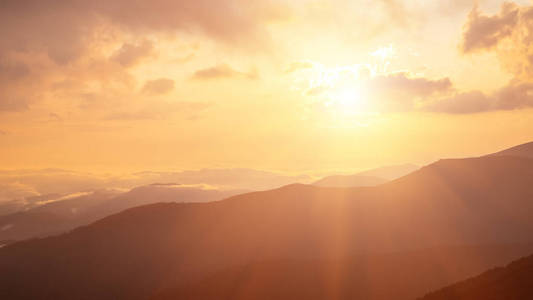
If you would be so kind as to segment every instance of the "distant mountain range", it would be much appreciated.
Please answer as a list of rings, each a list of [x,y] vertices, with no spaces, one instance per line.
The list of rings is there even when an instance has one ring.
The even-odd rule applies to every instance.
[[[158,182],[167,183],[165,182],[178,183],[184,185],[201,184],[225,190],[267,190],[294,183],[310,183],[314,178],[306,175],[289,175],[273,172],[242,168],[233,168],[231,169],[206,169],[169,172],[150,171],[121,174],[97,174],[59,169],[21,170],[0,170],[0,215],[28,209],[34,207],[35,203],[75,193],[114,189],[125,190]]]
[[[411,164],[406,164],[402,165],[397,165],[382,167],[357,173],[352,175],[335,175],[326,177],[311,184],[316,186],[331,187],[352,187],[371,186],[375,186],[389,181],[406,175],[418,169],[418,166]]]
[[[527,154],[510,155],[494,155],[476,158],[441,160],[402,177],[374,187],[332,188],[295,184],[268,191],[247,193],[209,203],[159,203],[132,208],[58,236],[19,242],[0,248],[0,299],[205,299],[370,299],[412,299],[521,257],[533,253],[533,160]]]
[[[134,188],[129,192],[113,189],[88,190],[66,194],[54,193],[0,202],[0,241],[15,241],[58,234],[92,222],[125,209],[136,206],[159,202],[202,202],[219,200],[248,191],[243,189],[222,189],[216,186],[188,183],[190,184],[152,184]],[[179,179],[189,182],[208,182],[224,186],[251,186],[259,187],[263,185],[254,182],[263,180],[268,183],[264,186],[281,184],[291,179],[303,179],[303,177],[284,177],[273,173],[244,169],[205,169],[205,170],[163,174],[146,172],[137,175],[143,180],[152,179]],[[334,176],[325,178],[314,184],[326,186],[370,186],[389,181],[384,179],[365,175],[357,175],[351,176]],[[389,179],[411,171],[418,167],[411,165],[399,165],[370,170],[360,173],[382,176]],[[56,169],[43,170],[47,174],[51,173],[55,176],[67,176],[68,171]],[[38,175],[26,170],[28,178],[36,177],[28,181],[37,181]],[[80,185],[83,179],[75,179],[76,187],[89,187],[89,182],[86,186]],[[125,183],[116,182],[118,186]],[[243,183],[237,184],[238,179]],[[63,192],[69,189],[63,188]]]
[[[210,188],[206,188],[200,185],[154,184],[135,188],[127,192],[119,192],[112,190],[105,190],[75,194],[69,198],[59,196],[43,198],[44,204],[36,205],[27,210],[6,215],[0,217],[0,241],[13,241],[58,234],[92,222],[131,207],[159,202],[205,202],[219,200],[245,192],[244,190],[221,190]]]

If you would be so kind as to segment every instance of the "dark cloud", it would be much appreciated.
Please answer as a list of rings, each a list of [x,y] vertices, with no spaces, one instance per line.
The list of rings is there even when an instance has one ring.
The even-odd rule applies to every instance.
[[[234,69],[226,64],[220,64],[215,66],[203,69],[197,71],[193,74],[192,79],[199,80],[221,79],[224,78],[237,78],[256,79],[258,78],[258,74],[256,70],[253,70],[249,72],[241,72]]]
[[[158,78],[160,79],[151,80],[147,81],[144,85],[142,89],[142,93],[152,95],[158,95],[165,94],[171,92],[174,88],[174,80],[169,79],[165,78]]]

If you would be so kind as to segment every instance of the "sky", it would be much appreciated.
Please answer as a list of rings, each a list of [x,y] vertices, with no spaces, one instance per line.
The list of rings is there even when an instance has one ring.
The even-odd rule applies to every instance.
[[[533,140],[533,4],[529,1],[458,0],[438,1],[416,0],[269,0],[170,0],[103,1],[3,0],[0,6],[0,169],[60,168],[83,171],[118,172],[179,170],[209,168],[249,168],[294,174],[356,171],[386,165],[404,163],[426,164],[441,158],[477,156]]]

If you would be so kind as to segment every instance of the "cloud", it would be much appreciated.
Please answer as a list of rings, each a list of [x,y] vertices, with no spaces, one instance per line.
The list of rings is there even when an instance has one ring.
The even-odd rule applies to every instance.
[[[214,79],[233,78],[258,79],[258,74],[256,70],[253,70],[249,72],[242,72],[235,70],[227,64],[220,64],[215,66],[199,70],[195,72],[191,78],[195,80],[209,80]]]
[[[447,91],[452,88],[452,84],[449,78],[445,78],[434,80],[423,77],[414,77],[406,72],[400,72],[377,76],[370,80],[369,85],[376,92],[383,92],[387,94],[398,94],[417,97],[426,97],[436,93]]]
[[[473,53],[487,51],[494,51],[498,56],[503,68],[514,75],[515,79],[525,81],[529,81],[533,75],[533,47],[531,47],[533,39],[533,6],[520,6],[512,2],[506,2],[502,4],[499,13],[491,16],[483,15],[476,6],[472,11],[464,28],[462,43],[462,48],[463,53]]]
[[[160,79],[151,80],[147,81],[144,85],[142,89],[142,93],[148,94],[151,95],[159,95],[166,94],[170,92],[174,89],[174,80],[165,78],[158,78]]]
[[[509,110],[529,108],[533,108],[533,83],[519,83],[511,82],[511,83],[493,93],[488,95],[480,91],[473,91],[465,93],[459,93],[451,97],[436,100],[423,106],[422,110],[434,112],[457,114],[463,114],[502,110]]]
[[[312,62],[306,61],[295,61],[297,62],[293,62],[290,64],[288,66],[284,71],[285,74],[289,74],[302,69],[310,69],[314,67],[314,65]]]
[[[473,91],[465,93],[460,93],[451,97],[446,98],[438,100],[424,106],[423,110],[427,111],[443,113],[457,114],[461,114],[476,113],[485,111],[490,110],[492,105],[489,98],[483,93],[479,91]]]
[[[353,104],[357,103],[359,111],[372,112],[400,112],[416,110],[419,104],[438,97],[442,97],[453,93],[454,88],[450,79],[446,77],[434,79],[414,75],[408,72],[397,72],[374,74],[364,65],[338,67],[331,69],[322,69],[304,80],[303,94],[315,98],[315,103],[322,103],[334,109],[345,107],[349,103]]]
[[[20,111],[27,110],[31,101],[27,94],[25,96],[25,91],[29,88],[22,83],[27,81],[30,74],[30,68],[24,63],[10,60],[5,57],[0,56],[0,111]]]
[[[17,112],[27,110],[29,107],[29,102],[27,99],[23,98],[17,98],[6,95],[1,92],[0,93],[0,112],[2,111],[6,111]]]
[[[63,119],[59,114],[55,113],[49,113],[49,117],[50,121],[63,121]]]
[[[498,91],[493,96],[494,100],[494,108],[500,110],[506,110],[519,109],[533,107],[533,83],[511,83]]]
[[[11,200],[17,198],[41,195],[48,195],[47,197],[35,198],[35,201],[44,201],[57,200],[61,197],[75,193],[86,192],[101,189],[129,189],[138,186],[156,183],[156,186],[167,185],[174,188],[176,184],[161,184],[164,183],[179,183],[179,188],[207,186],[220,189],[240,189],[255,190],[270,189],[297,182],[306,183],[314,179],[306,175],[286,175],[279,173],[249,169],[213,169],[187,170],[172,172],[147,171],[134,173],[120,174],[98,174],[58,169],[42,169],[40,170],[0,170],[0,200]]]
[[[480,91],[475,91],[467,93],[461,93],[449,98],[439,100],[427,106],[427,110],[452,113],[465,113],[489,111],[522,109],[533,107],[533,85],[532,81],[533,71],[533,49],[531,45],[533,41],[533,6],[520,6],[513,2],[505,2],[501,5],[499,13],[492,15],[484,15],[477,6],[473,8],[464,27],[462,46],[463,53],[474,53],[486,51],[492,51],[496,53],[503,68],[510,72],[514,77],[509,84],[490,94],[486,94]]]
[[[10,61],[5,59],[0,62],[0,80],[5,81],[10,80],[14,80],[19,79],[26,76],[30,73],[30,69],[25,63],[14,61]]]
[[[0,131],[0,135],[6,135],[9,133],[7,131],[1,130]]]
[[[399,112],[417,110],[416,106],[418,102],[423,102],[437,96],[445,95],[452,91],[453,87],[449,78],[434,79],[430,79],[423,77],[417,77],[405,72],[381,75],[371,78],[365,83],[366,89],[366,93],[372,97],[372,109],[376,111]]]
[[[516,4],[510,2],[506,2],[502,4],[500,13],[493,16],[482,15],[477,5],[471,11],[468,18],[463,35],[462,49],[464,53],[467,53],[476,51],[489,49],[496,46],[501,40],[511,35],[518,23],[520,10]]]
[[[66,64],[77,58],[88,49],[90,44],[110,31],[118,31],[142,35],[156,32],[173,33],[177,31],[202,33],[217,41],[245,46],[250,43],[243,42],[252,40],[257,44],[269,38],[267,32],[264,28],[265,22],[287,17],[287,6],[281,1],[222,0],[218,1],[204,0],[180,0],[176,1],[158,0],[141,0],[133,2],[125,0],[110,1],[102,0],[87,1],[81,0],[64,1],[38,0],[19,1],[15,0],[4,0],[0,12],[0,53],[12,51],[33,52],[44,52],[58,64]]]
[[[401,0],[379,0],[383,5],[388,16],[394,23],[401,26],[405,26],[409,24],[409,20],[413,19],[414,17],[410,11],[408,11],[403,1]]]
[[[129,67],[134,65],[140,62],[144,58],[150,55],[153,51],[153,43],[147,40],[145,40],[138,44],[124,43],[121,48],[116,51],[111,58],[114,61],[120,64],[125,67]]]
[[[22,183],[17,181],[10,182],[0,182],[0,202],[16,199],[33,196],[39,195],[35,188],[27,184]]]
[[[198,114],[209,107],[212,104],[201,102],[176,102],[158,101],[149,103],[140,108],[118,111],[111,113],[104,117],[105,120],[124,121],[155,120],[162,120],[174,115],[179,114],[185,118],[190,120],[198,118]]]
[[[128,90],[135,89],[135,80],[128,69],[139,64],[157,53],[160,40],[171,40],[177,37],[208,39],[219,45],[241,51],[268,51],[270,43],[268,24],[288,17],[290,9],[282,0],[266,1],[226,0],[215,1],[205,0],[141,0],[133,2],[125,0],[109,1],[102,0],[88,1],[80,0],[64,1],[42,0],[4,0],[0,7],[0,112],[18,112],[30,109],[35,103],[47,101],[51,102],[81,100],[77,95],[91,93],[105,93],[116,94],[119,88]],[[195,53],[177,59],[184,62],[194,58]],[[71,86],[56,84],[69,81]],[[110,95],[103,98],[108,99],[115,95]]]

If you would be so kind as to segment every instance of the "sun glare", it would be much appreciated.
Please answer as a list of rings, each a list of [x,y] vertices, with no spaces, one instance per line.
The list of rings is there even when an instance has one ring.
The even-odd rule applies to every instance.
[[[351,86],[347,87],[334,88],[329,94],[330,102],[331,103],[336,106],[337,109],[353,111],[356,111],[361,108],[362,102],[363,101],[361,92],[357,86]]]

